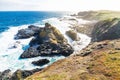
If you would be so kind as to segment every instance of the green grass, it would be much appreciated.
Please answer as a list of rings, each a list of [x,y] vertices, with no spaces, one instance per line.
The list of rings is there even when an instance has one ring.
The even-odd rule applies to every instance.
[[[97,74],[101,75],[101,74],[105,76],[108,80],[110,79],[111,80],[120,80],[120,52],[116,53],[110,54],[106,52],[102,52],[102,53],[99,54],[99,53],[92,58],[94,59],[96,59],[89,64],[89,69],[92,74]],[[93,65],[94,63],[94,67]],[[102,56],[99,56],[100,55]]]
[[[67,77],[63,74],[54,74],[49,76],[48,76],[46,80],[64,80],[65,77]]]

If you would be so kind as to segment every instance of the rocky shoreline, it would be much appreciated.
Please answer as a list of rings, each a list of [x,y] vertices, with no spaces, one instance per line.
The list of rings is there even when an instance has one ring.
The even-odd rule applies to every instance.
[[[41,69],[35,68],[37,69],[29,70],[18,70],[13,73],[12,73],[10,69],[9,71],[9,69],[2,72],[0,72],[0,80],[22,80],[27,77],[35,73],[36,72],[43,70]]]
[[[120,35],[120,26],[119,28],[120,23],[120,19],[118,18],[114,18],[89,22],[86,24],[82,24],[82,26],[78,24],[78,20],[71,18],[73,19],[66,19],[66,20],[74,22],[70,24],[73,26],[69,26],[72,30],[67,31],[66,33],[71,39],[76,41],[80,39],[75,32],[75,31],[86,34],[92,38],[92,42],[85,48],[75,54],[73,54],[74,50],[72,46],[68,43],[67,39],[60,33],[60,31],[55,28],[55,27],[48,23],[46,23],[44,28],[41,28],[37,26],[31,25],[27,27],[29,28],[19,30],[15,37],[15,39],[24,39],[32,37],[35,37],[30,41],[29,45],[31,45],[21,54],[20,59],[31,58],[39,56],[47,56],[62,55],[66,57],[68,57],[67,58],[60,60],[47,67],[43,69],[38,69],[27,71],[29,70],[18,70],[11,75],[9,74],[11,70],[7,70],[1,73],[1,79],[5,79],[6,78],[12,80],[17,80],[24,79],[28,80],[35,79],[35,80],[40,78],[42,80],[55,80],[53,79],[60,80],[87,80],[91,79],[104,80],[109,80],[120,79],[118,76],[120,76],[119,74],[119,70],[117,71],[116,67],[119,69],[119,58],[120,48],[119,44],[120,40],[119,41]],[[37,66],[42,65],[49,63],[49,60],[45,59],[41,59],[37,61],[33,61],[31,64],[33,64]],[[73,16],[78,17],[78,15],[80,15],[84,16],[85,14],[90,14],[87,12]],[[85,20],[88,17],[90,21],[93,18],[88,16],[85,16]],[[89,13],[91,14],[95,14],[97,13],[91,12]],[[111,65],[113,61],[114,65]],[[115,64],[114,60],[115,61],[117,62]]]
[[[33,79],[38,80],[36,79],[47,80],[119,80],[120,78],[120,63],[120,41],[120,18],[106,18],[108,19],[103,18],[106,20],[100,20],[93,25],[91,27],[91,25],[87,27],[89,29],[84,30],[85,28],[78,28],[81,29],[80,32],[87,33],[87,35],[91,36],[92,38],[92,42],[85,48],[80,51],[76,54],[70,56],[64,59],[58,61],[49,66],[41,71],[40,71],[36,73],[31,76],[28,77],[24,80],[29,80]],[[89,11],[91,12],[84,12],[80,14],[80,13],[78,14],[83,16],[86,15],[85,17],[87,20],[87,16],[89,19],[93,19],[96,18],[95,15],[91,16],[89,15],[94,14],[100,14],[104,13],[95,12]],[[75,14],[74,16],[76,16]],[[81,30],[83,29],[83,31]],[[93,17],[95,18],[92,18]]]
[[[41,56],[49,56],[62,55],[67,57],[68,56],[74,52],[74,50],[70,44],[68,44],[68,42],[58,29],[57,29],[50,24],[49,23],[45,23],[45,27],[40,27],[32,25],[28,26],[28,28],[22,29],[19,30],[17,34],[16,34],[14,38],[17,40],[22,39],[26,39],[32,37],[34,38],[30,41],[28,49],[27,49],[23,52],[19,58],[21,59],[30,58]],[[23,79],[33,74],[34,73],[39,71],[43,69],[24,70],[18,70],[13,73],[12,73],[10,69],[6,70],[2,72],[1,71],[0,77],[1,75],[0,80],[8,79],[6,80],[18,80]],[[41,59],[37,61],[32,61],[34,62],[30,63],[36,66],[42,66],[49,63],[50,61],[47,59]],[[19,42],[16,42],[16,44],[14,44],[12,48],[17,48],[19,44]]]
[[[29,43],[29,47],[26,48],[24,52],[20,55],[19,59],[23,59],[32,58],[40,56],[42,57],[42,56],[46,57],[44,56],[57,56],[55,55],[61,56],[61,55],[66,57],[72,54],[73,54],[74,50],[72,46],[69,44],[67,40],[59,30],[55,27],[48,23],[45,23],[45,27],[41,27],[33,25],[29,25],[27,28],[18,30],[18,32],[15,36],[14,38],[15,40],[24,39],[32,38],[32,39]],[[36,68],[38,69],[28,70],[18,70],[13,73],[12,73],[11,69],[10,71],[9,69],[2,72],[1,73],[1,77],[0,79],[5,80],[3,79],[12,80],[18,80],[23,79],[33,74],[33,73],[41,71],[43,68],[42,69]],[[66,32],[67,37],[68,35],[73,41],[77,41],[76,42],[80,40],[80,38],[75,30],[76,29],[73,29]],[[34,61],[30,63],[36,66],[42,66],[49,63],[50,61],[47,59],[39,59],[38,61]],[[11,49],[18,48],[20,43],[18,40],[16,43],[14,43],[12,47],[9,48]],[[73,19],[69,19],[68,21],[74,21]],[[65,21],[64,19],[63,21]]]

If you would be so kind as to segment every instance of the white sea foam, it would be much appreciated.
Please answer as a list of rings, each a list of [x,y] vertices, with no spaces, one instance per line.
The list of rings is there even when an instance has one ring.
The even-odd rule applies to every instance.
[[[73,22],[69,22],[69,19],[74,18],[79,21],[79,24],[83,24],[91,22],[89,21],[88,21],[80,19],[76,19],[75,17],[65,16],[67,19],[66,20],[62,20],[62,21],[56,18],[52,18],[44,20],[44,22],[48,22],[54,26],[58,29],[59,29],[62,34],[64,35],[67,40],[68,40],[69,44],[72,44],[70,45],[74,48],[75,52],[77,52],[84,48],[85,47],[90,43],[91,39],[91,38],[84,34],[78,33],[77,32],[78,36],[79,38],[80,36],[80,40],[79,41],[75,41],[71,40],[66,34],[66,31],[70,30],[71,28],[69,27],[73,25],[70,24]],[[74,22],[73,23],[74,25]]]
[[[14,71],[18,69],[27,70],[38,68],[41,68],[47,66],[51,64],[57,60],[64,58],[63,56],[46,57],[39,57],[33,58],[23,59],[19,59],[19,57],[23,52],[23,48],[22,50],[23,46],[24,46],[28,45],[30,41],[33,38],[26,39],[14,40],[14,38],[15,34],[19,31],[17,30],[25,28],[29,25],[21,25],[23,26],[13,27],[12,27],[6,31],[0,34],[0,44],[1,42],[0,47],[0,71],[3,71],[7,69],[12,69],[10,70]],[[64,21],[60,21],[59,19],[55,18],[51,18],[49,19],[43,20],[43,23],[48,22],[50,23],[54,26],[61,31],[61,32],[66,38],[71,46],[76,50],[74,51],[78,51],[80,50],[88,45],[90,41],[90,37],[87,36],[83,34],[79,33],[77,33],[81,39],[79,40],[81,41],[74,41],[69,38],[65,33],[66,33],[66,31],[70,30],[70,27],[68,27],[72,25]],[[33,61],[35,61],[41,59],[43,59],[46,58],[50,60],[50,63],[44,66],[35,66],[30,63]],[[15,43],[16,45],[16,41],[20,43],[18,44],[17,48],[15,48],[11,49],[11,48]],[[36,23],[34,24],[39,26],[44,27],[43,25],[38,25],[41,23]],[[81,23],[83,22],[81,21],[80,21]]]
[[[38,67],[31,64],[32,61],[36,61],[37,60],[46,58],[50,60],[51,61],[48,65],[62,58],[65,58],[62,56],[46,57],[39,57],[33,58],[23,59],[19,59],[20,55],[24,52],[23,51],[22,47],[29,44],[29,43],[32,38],[27,39],[23,39],[15,40],[14,38],[15,34],[19,31],[17,30],[25,28],[29,25],[21,25],[23,26],[13,27],[12,27],[6,31],[0,34],[1,38],[0,36],[0,44],[1,42],[0,47],[0,71],[3,71],[7,69],[12,69],[10,70],[14,71],[18,69],[27,70],[38,68],[41,68],[47,66],[47,65],[43,66],[38,66]],[[16,41],[20,43],[17,47],[18,48],[11,48],[16,42]]]

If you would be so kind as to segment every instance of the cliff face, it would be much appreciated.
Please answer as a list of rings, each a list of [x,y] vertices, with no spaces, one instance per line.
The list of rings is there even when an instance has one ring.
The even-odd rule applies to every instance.
[[[114,19],[109,19],[98,22],[94,27],[92,33],[92,41],[98,41],[107,40],[111,40],[120,38],[120,19],[118,18],[112,18]]]

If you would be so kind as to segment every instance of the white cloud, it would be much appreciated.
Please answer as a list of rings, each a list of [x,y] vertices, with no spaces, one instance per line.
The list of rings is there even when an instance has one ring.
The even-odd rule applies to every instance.
[[[0,10],[49,10],[64,11],[75,11],[90,10],[98,10],[102,9],[115,10],[120,10],[120,4],[119,6],[120,1],[118,0],[0,0]]]

